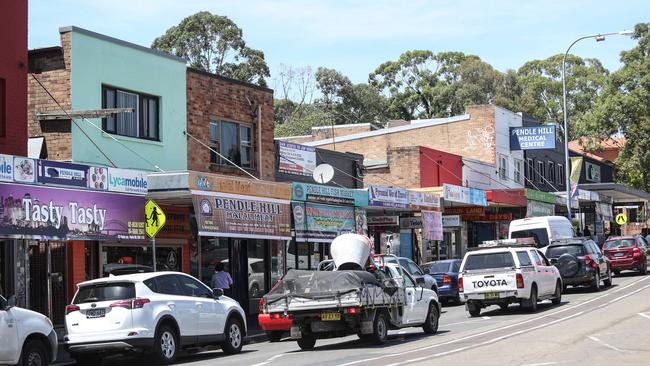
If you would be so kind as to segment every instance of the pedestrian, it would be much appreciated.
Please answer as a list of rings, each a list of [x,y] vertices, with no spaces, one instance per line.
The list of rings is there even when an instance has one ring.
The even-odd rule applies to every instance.
[[[582,237],[583,235],[579,228],[578,228],[576,232],[576,237]]]
[[[214,289],[222,289],[227,296],[230,296],[231,293],[230,288],[233,283],[232,277],[228,272],[224,271],[225,265],[221,262],[217,262],[215,265],[215,271],[211,279],[211,287]]]
[[[585,226],[584,231],[584,236],[588,238],[591,238],[591,233],[589,227],[590,226]]]
[[[644,238],[647,244],[650,245],[650,231],[646,229],[646,233],[647,233]]]

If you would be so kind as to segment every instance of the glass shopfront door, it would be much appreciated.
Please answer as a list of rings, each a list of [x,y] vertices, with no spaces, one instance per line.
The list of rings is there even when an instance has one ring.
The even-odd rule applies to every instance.
[[[100,250],[100,276],[105,277],[111,275],[116,275],[147,272],[153,271],[152,249],[150,245],[146,246],[135,245],[121,246],[103,244]],[[158,245],[156,248],[157,271],[182,271],[182,253],[181,246],[164,246]]]

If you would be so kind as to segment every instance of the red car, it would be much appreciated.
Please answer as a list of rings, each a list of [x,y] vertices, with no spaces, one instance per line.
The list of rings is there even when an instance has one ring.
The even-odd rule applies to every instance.
[[[639,236],[622,236],[618,237],[609,237],[602,247],[604,253],[610,261],[612,271],[618,276],[622,270],[636,270],[645,275],[648,269],[648,261],[650,258],[649,251],[644,239]]]
[[[285,332],[289,332],[292,324],[292,319],[288,316],[276,313],[272,315],[264,312],[264,300],[263,296],[260,300],[259,306],[258,323],[261,329],[264,330],[268,338],[272,342],[279,342]]]

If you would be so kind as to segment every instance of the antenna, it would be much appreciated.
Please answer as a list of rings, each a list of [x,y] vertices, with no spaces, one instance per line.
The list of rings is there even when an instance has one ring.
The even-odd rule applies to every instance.
[[[334,169],[331,165],[327,164],[319,164],[314,170],[312,175],[314,180],[318,183],[325,184],[331,181],[335,174]]]

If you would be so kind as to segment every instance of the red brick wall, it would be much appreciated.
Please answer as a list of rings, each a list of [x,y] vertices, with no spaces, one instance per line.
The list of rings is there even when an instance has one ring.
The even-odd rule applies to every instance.
[[[27,155],[27,87],[26,82],[27,68],[27,20],[28,8],[27,1],[3,1],[0,13],[0,43],[2,47],[0,58],[0,79],[3,79],[5,99],[0,101],[4,114],[0,118],[0,123],[4,122],[5,126],[0,126],[0,153],[19,155],[23,156]]]
[[[211,119],[223,119],[253,125],[254,143],[254,168],[250,172],[257,177],[266,180],[275,180],[274,112],[273,93],[271,89],[263,88],[195,70],[187,69],[187,130],[191,134],[209,146],[209,123]],[[210,151],[192,139],[188,137],[188,169],[197,171],[219,173],[244,176],[245,174],[234,167],[210,164]],[[258,106],[261,106],[261,116],[252,115],[258,113]],[[259,138],[261,133],[261,142]]]
[[[67,246],[68,270],[67,278],[68,294],[68,302],[70,302],[76,291],[76,286],[77,284],[86,280],[85,273],[85,241],[70,241],[65,245]]]

